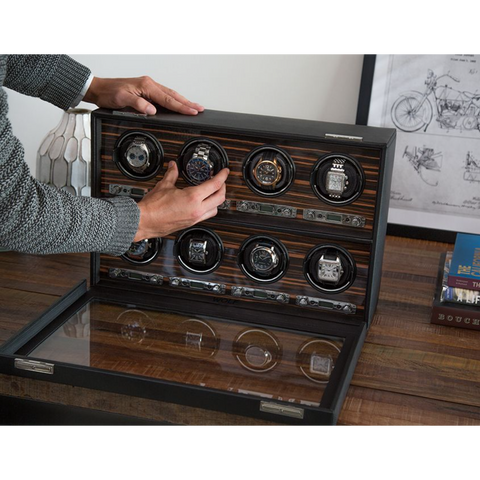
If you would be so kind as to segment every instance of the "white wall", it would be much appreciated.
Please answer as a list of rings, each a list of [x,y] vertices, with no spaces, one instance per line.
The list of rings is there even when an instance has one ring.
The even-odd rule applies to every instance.
[[[187,98],[211,109],[346,123],[354,123],[355,119],[363,58],[363,55],[71,55],[77,60],[90,68],[94,75],[101,77],[132,77],[148,75],[160,83],[176,90]],[[9,107],[9,117],[12,123],[14,133],[22,142],[25,148],[26,160],[32,172],[35,171],[36,153],[41,142],[48,132],[58,124],[61,116],[61,110],[38,99],[24,96],[8,89]],[[92,104],[81,103],[80,107],[97,108]]]

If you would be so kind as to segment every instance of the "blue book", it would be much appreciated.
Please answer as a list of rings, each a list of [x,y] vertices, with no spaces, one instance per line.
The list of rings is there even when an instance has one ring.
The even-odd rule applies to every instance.
[[[457,235],[454,250],[450,267],[450,273],[447,282],[448,286],[473,290],[480,290],[480,235],[458,233]]]

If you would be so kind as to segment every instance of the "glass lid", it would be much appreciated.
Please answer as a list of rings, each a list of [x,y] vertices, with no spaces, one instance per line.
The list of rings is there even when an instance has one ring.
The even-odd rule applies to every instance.
[[[257,326],[253,327],[229,321],[200,316],[189,316],[141,308],[130,308],[121,305],[99,301],[92,301],[84,306],[31,352],[28,356],[44,360],[87,366],[100,369],[241,394],[311,406],[319,406],[324,391],[334,368],[343,345],[343,339],[301,334]]]

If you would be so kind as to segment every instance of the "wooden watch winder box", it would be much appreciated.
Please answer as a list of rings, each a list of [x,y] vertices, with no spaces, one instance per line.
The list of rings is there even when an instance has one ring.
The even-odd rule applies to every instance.
[[[92,113],[92,194],[103,199],[123,194],[138,200],[162,178],[169,161],[176,161],[180,172],[177,188],[198,185],[228,165],[230,173],[227,183],[227,198],[216,217],[166,237],[137,242],[121,257],[91,254],[91,288],[82,283],[2,348],[2,370],[7,373],[154,399],[183,406],[227,413],[238,419],[249,417],[265,422],[296,424],[335,424],[377,303],[385,236],[396,130],[214,111],[206,111],[193,118],[161,110],[151,118],[128,110],[116,111],[100,109]]]

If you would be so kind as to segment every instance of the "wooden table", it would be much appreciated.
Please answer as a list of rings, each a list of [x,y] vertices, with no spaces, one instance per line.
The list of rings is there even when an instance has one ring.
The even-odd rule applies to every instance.
[[[338,423],[351,425],[480,425],[480,332],[430,324],[430,312],[440,254],[454,247],[449,244],[387,236],[379,304],[351,383]],[[8,252],[0,253],[0,345],[83,278],[88,278],[89,255],[76,254],[40,257]],[[5,375],[0,375],[0,396],[12,398],[31,399],[125,415],[133,415],[142,420],[190,424],[253,424],[253,420],[214,412],[210,413],[190,407],[180,407],[151,400]]]

